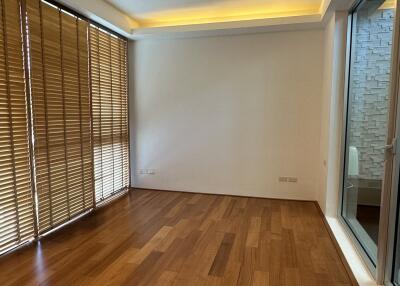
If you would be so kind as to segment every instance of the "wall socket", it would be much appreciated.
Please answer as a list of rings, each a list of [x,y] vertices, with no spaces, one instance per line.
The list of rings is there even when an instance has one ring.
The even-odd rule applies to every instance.
[[[138,172],[138,174],[143,175],[153,175],[155,174],[155,170],[153,169],[139,169]]]
[[[298,178],[296,177],[279,177],[278,180],[280,182],[287,182],[294,183],[298,182]]]

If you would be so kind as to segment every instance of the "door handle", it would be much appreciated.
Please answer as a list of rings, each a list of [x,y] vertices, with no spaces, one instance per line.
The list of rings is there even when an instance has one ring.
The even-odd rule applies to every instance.
[[[394,138],[393,139],[391,144],[387,144],[384,146],[383,147],[386,153],[387,152],[391,152],[393,155],[396,154],[397,144],[397,139],[396,137]]]
[[[392,148],[393,150],[393,144],[388,144],[384,146],[383,149],[387,151],[391,150]]]
[[[351,183],[349,182],[344,183],[346,184],[345,189],[350,189],[354,187],[355,186]]]

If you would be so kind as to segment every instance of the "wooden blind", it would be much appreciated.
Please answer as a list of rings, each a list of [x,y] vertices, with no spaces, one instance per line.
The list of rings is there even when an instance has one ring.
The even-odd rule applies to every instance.
[[[129,180],[128,143],[128,128],[127,89],[127,41],[117,37],[92,25],[90,27],[90,57],[92,101],[93,131],[95,183],[95,191],[96,201],[100,202],[128,188]]]
[[[35,170],[36,174],[36,186],[38,202],[38,227],[39,233],[43,233],[69,220],[93,207],[94,202],[93,189],[93,167],[91,137],[88,55],[88,23],[54,6],[38,0],[27,0],[27,6],[29,43],[30,53],[32,110],[33,116]]]
[[[0,7],[0,254],[10,248],[30,239],[34,236],[33,202],[31,188],[31,179],[27,117],[27,99],[25,91],[25,84],[21,17],[19,0],[0,0]]]

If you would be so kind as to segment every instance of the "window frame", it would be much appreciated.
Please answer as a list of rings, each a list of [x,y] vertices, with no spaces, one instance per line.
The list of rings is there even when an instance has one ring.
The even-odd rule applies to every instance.
[[[359,240],[353,230],[349,225],[349,224],[343,216],[344,206],[344,197],[343,193],[344,187],[344,180],[346,169],[346,162],[347,158],[346,153],[347,138],[348,132],[348,121],[350,101],[351,100],[350,93],[350,73],[352,54],[353,51],[352,46],[352,40],[354,25],[353,27],[356,9],[365,1],[361,0],[356,2],[354,6],[350,9],[347,20],[346,50],[345,78],[343,102],[343,126],[341,142],[340,164],[339,191],[339,197],[337,214],[340,222],[356,247],[357,250],[366,264],[369,270],[376,280],[376,267]]]
[[[387,249],[387,254],[385,258],[384,285],[391,286],[400,286],[400,283],[395,283],[396,253],[400,251],[400,174],[400,108],[397,108],[395,121],[396,147],[395,146],[396,153],[393,162],[393,173],[391,185],[391,190],[388,200],[389,200],[388,215],[388,226],[387,230],[388,236],[387,242],[385,245]],[[394,70],[398,73],[391,79],[395,84],[393,91],[398,104],[400,101],[400,73],[398,72],[400,68],[400,30],[396,28],[394,41],[396,56],[396,67]],[[400,15],[397,15],[395,22],[395,27],[400,27]],[[400,11],[400,1],[397,1],[397,11]],[[400,266],[400,260],[399,262],[399,268]]]
[[[346,170],[346,144],[348,128],[349,105],[350,99],[350,73],[352,53],[352,38],[354,26],[354,16],[359,6],[368,0],[357,0],[348,12],[347,24],[346,47],[346,54],[344,76],[343,105],[340,160],[339,181],[337,215],[338,219],[373,277],[378,283],[392,286],[394,285],[388,279],[392,279],[394,265],[393,260],[395,253],[393,252],[394,242],[394,230],[393,218],[395,211],[393,205],[389,203],[397,198],[400,166],[400,160],[399,151],[389,162],[385,161],[385,170],[383,179],[382,194],[382,201],[380,214],[379,237],[379,241],[384,241],[383,243],[378,242],[376,263],[374,263],[362,244],[347,221],[343,216],[344,204],[344,178]],[[400,93],[397,80],[399,66],[399,29],[400,21],[399,12],[400,1],[397,1],[397,5],[395,11],[393,27],[393,35],[391,77],[391,83],[389,91],[390,104],[388,124],[388,140],[392,141],[396,134],[400,134],[400,124],[394,124],[400,122],[400,108],[394,108],[400,100]],[[400,150],[400,140],[396,140],[394,149]],[[387,172],[390,172],[390,177],[387,176]],[[394,120],[393,125],[389,122]]]

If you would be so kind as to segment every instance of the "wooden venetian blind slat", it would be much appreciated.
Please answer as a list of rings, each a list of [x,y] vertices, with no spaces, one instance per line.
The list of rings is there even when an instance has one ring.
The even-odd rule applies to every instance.
[[[20,2],[15,0],[0,0],[0,7],[0,253],[8,249],[32,238],[34,233],[33,202],[31,188],[31,176],[29,156],[30,152],[29,147],[27,116],[27,102],[25,84],[23,50],[21,27]]]
[[[27,10],[28,16],[31,57],[31,80],[35,163],[38,204],[38,225],[39,233],[43,233],[69,220],[93,207],[93,165],[91,152],[92,148],[90,118],[90,108],[87,37],[88,29],[88,23],[57,8],[39,0],[27,0]]]
[[[123,39],[117,37],[94,26],[90,26],[90,56],[92,100],[93,130],[95,189],[96,202],[100,202],[127,188],[129,183],[128,146],[127,100],[127,70],[126,58],[127,42]]]

